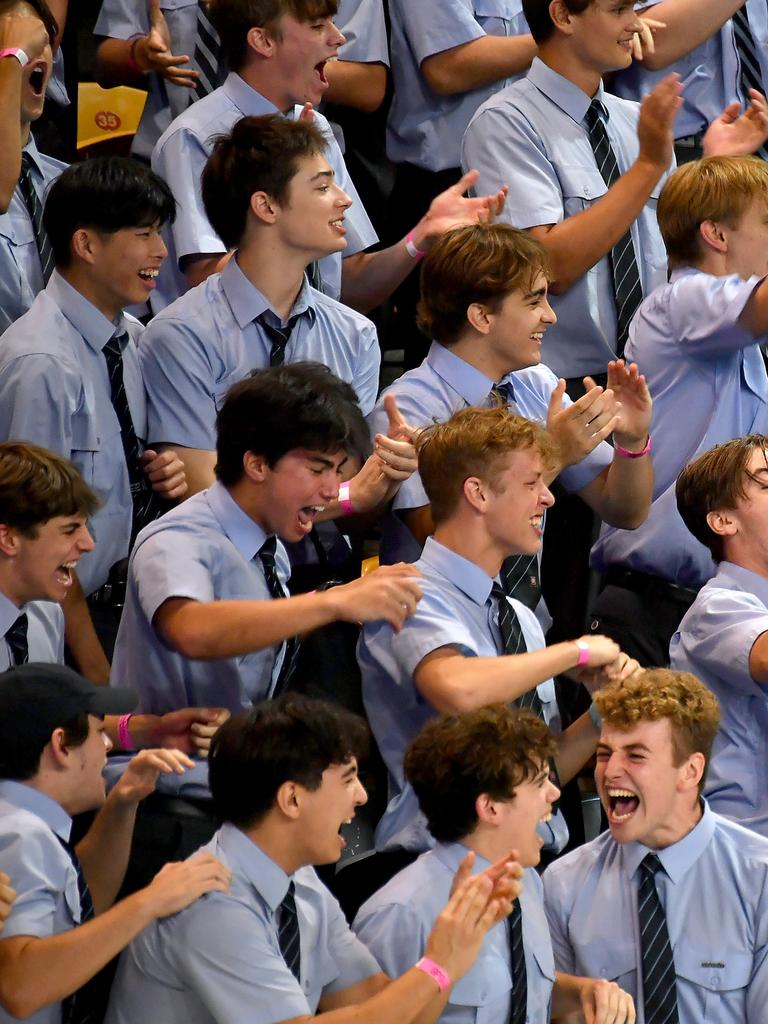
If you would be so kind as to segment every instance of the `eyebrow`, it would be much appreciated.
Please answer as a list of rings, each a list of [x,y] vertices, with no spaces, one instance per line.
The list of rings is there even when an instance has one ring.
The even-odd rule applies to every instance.
[[[533,298],[537,298],[541,297],[545,295],[547,291],[547,287],[541,287],[541,288],[524,293],[523,300],[528,300]]]
[[[346,779],[351,777],[357,774],[358,768],[357,764],[353,762],[350,762],[347,768],[343,771],[342,775],[342,779]]]
[[[334,178],[335,173],[332,169],[325,171],[320,171],[314,174],[310,179],[311,183],[321,178]]]
[[[637,751],[650,752],[650,749],[645,744],[639,743],[635,743],[629,744],[615,748],[610,747],[609,745],[598,741],[597,748],[598,751],[606,752],[610,752],[615,749],[617,750],[630,751],[628,752]]]

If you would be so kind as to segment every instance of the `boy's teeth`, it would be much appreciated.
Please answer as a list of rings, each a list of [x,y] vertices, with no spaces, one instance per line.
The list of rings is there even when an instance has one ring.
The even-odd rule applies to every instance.
[[[139,275],[144,278],[151,279],[157,278],[159,273],[159,269],[144,269],[139,271]]]
[[[638,795],[631,791],[623,789],[608,789],[607,791],[609,796],[614,797],[635,797]]]

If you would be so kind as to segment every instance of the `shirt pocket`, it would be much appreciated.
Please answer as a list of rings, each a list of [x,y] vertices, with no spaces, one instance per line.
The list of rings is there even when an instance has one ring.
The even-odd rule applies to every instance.
[[[510,969],[500,956],[485,957],[481,954],[471,971],[455,984],[451,993],[448,1009],[455,1008],[455,1012],[446,1014],[444,1019],[484,1024],[501,1019],[511,1005],[512,989],[512,979]]]
[[[473,11],[481,26],[486,19],[494,19],[503,21],[507,34],[511,34],[511,22],[522,13],[522,0],[474,0]],[[489,29],[495,29],[492,24]]]
[[[555,160],[553,164],[561,189],[563,197],[563,203],[566,216],[571,216],[588,208],[608,191],[608,187],[596,166],[560,162]]]
[[[634,945],[616,938],[608,939],[596,939],[592,941],[583,941],[575,934],[572,938],[572,944],[578,951],[578,957],[574,973],[595,978],[604,978],[616,982],[627,991],[636,991],[636,984],[637,959]]]
[[[753,956],[743,951],[719,948],[715,951],[688,946],[684,950],[677,946],[674,951],[675,968],[677,976],[699,989],[703,1004],[704,1019],[715,1022],[726,1018],[735,1020],[737,1016],[735,1003],[739,1005],[743,1014],[743,1003],[753,970]],[[726,1002],[729,1009],[725,1013]]]

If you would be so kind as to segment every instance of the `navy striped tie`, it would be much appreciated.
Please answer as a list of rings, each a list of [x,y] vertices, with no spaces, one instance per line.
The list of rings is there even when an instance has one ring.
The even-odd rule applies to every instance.
[[[758,52],[748,18],[747,5],[745,2],[731,17],[734,34],[734,40],[739,60],[739,80],[740,90],[744,104],[748,106],[751,101],[749,94],[749,89],[754,89],[763,94],[764,90]],[[761,146],[755,153],[764,159],[768,158],[768,151],[765,146]]]
[[[22,152],[21,172],[18,184],[32,223],[36,245],[40,259],[43,280],[46,285],[54,268],[54,260],[52,248],[43,224],[43,205],[35,189],[32,178],[33,161],[27,152]]]
[[[519,899],[516,899],[508,919],[509,923],[509,935],[513,980],[512,1009],[510,1020],[510,1024],[525,1024],[527,1013],[527,972],[524,953],[522,921],[522,915]]]
[[[28,619],[26,613],[23,613],[18,616],[5,635],[5,640],[11,652],[11,660],[12,666],[16,666],[28,663],[28,639],[27,635],[28,625]]]
[[[108,988],[104,989],[104,979],[100,971],[71,995],[62,1001],[62,1024],[97,1024],[102,1020],[106,1005],[106,999],[108,995]],[[92,897],[80,861],[74,848],[70,843],[57,836],[62,846],[69,856],[76,873],[80,908],[80,926],[94,918],[94,907]]]
[[[499,584],[494,582],[491,591],[491,599],[495,600],[497,607],[498,623],[505,655],[511,655],[527,653],[527,646],[519,619],[504,590]],[[514,703],[518,708],[530,711],[544,721],[544,713],[542,704],[535,687],[519,697]]]
[[[275,599],[285,598],[287,596],[279,577],[276,565],[276,536],[268,536],[258,554],[261,561],[265,580],[271,597]],[[295,665],[299,649],[299,638],[294,636],[286,639],[282,666],[270,697],[276,697],[286,688]]]
[[[225,77],[221,54],[221,42],[217,31],[210,19],[206,0],[198,0],[196,33],[194,51],[194,58],[198,71],[198,78],[194,91],[191,91],[190,103],[205,97],[220,85]]]
[[[623,358],[630,322],[643,297],[636,255],[630,231],[627,232],[612,249],[610,254],[617,319],[616,355]],[[589,139],[599,171],[609,189],[620,177],[617,161],[608,136],[603,117],[607,118],[607,112],[600,100],[594,99],[587,111],[585,118]]]
[[[675,966],[666,921],[665,913],[656,888],[655,875],[664,869],[657,855],[649,852],[640,865],[640,881],[638,895],[638,909],[641,949],[645,1024],[679,1024],[677,1003]]]
[[[294,882],[290,881],[287,892],[280,906],[280,917],[278,931],[278,940],[281,953],[286,964],[300,985],[301,965],[300,932],[295,900],[295,887]]]

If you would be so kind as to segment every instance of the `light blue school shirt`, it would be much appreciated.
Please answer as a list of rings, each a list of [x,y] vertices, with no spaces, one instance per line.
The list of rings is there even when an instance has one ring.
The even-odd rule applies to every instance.
[[[131,149],[132,154],[149,162],[153,147],[161,135],[174,119],[186,110],[195,91],[174,84],[156,72],[143,76],[143,80],[148,86],[147,100]],[[149,4],[127,0],[104,0],[93,31],[96,36],[125,40],[131,40],[148,34],[150,30]],[[189,56],[189,63],[182,65],[184,69],[199,70],[194,57],[198,6],[196,0],[161,0],[160,8],[168,27],[172,54]]]
[[[439,843],[395,876],[362,905],[353,923],[353,929],[390,977],[397,978],[411,968],[423,955],[428,936],[438,916],[448,902],[455,873],[468,851],[461,843]],[[467,973],[453,985],[446,1005],[438,1020],[442,1024],[509,1024],[513,981],[508,923],[502,920],[486,934],[476,960]],[[535,1024],[550,1020],[552,990],[555,978],[554,957],[543,905],[542,884],[536,871],[528,868],[522,876],[522,890],[517,898],[521,909],[528,996],[526,1021]],[[477,854],[472,874],[477,874],[490,866],[486,859]]]
[[[465,657],[496,657],[504,651],[491,592],[493,580],[478,566],[429,537],[421,557],[415,564],[424,577],[418,580],[423,594],[414,614],[407,619],[399,632],[383,621],[365,624],[356,650],[362,676],[362,692],[367,717],[389,775],[389,803],[375,833],[377,850],[400,849],[424,851],[434,845],[412,789],[404,778],[403,759],[407,746],[437,713],[416,688],[412,675],[425,656],[444,646],[454,646]],[[517,613],[528,650],[538,650],[545,646],[544,636],[535,614],[517,600],[509,599]],[[544,718],[553,733],[561,731],[554,681],[550,678],[536,687],[543,709]],[[562,849],[569,835],[561,812],[540,830],[549,848]]]
[[[122,953],[104,1024],[143,1024],[148,1020],[172,1024],[266,1024],[315,1013],[321,996],[344,990],[380,972],[377,962],[351,931],[338,904],[311,867],[302,867],[290,877],[241,831],[226,823],[202,849],[211,852],[233,872],[229,892],[206,894],[180,913],[152,922]],[[300,982],[295,978],[281,955],[278,940],[279,908],[292,879],[295,886],[295,901],[300,934]]]
[[[246,514],[220,482],[195,495],[140,531],[131,556],[126,599],[115,648],[110,685],[131,687],[139,693],[141,711],[160,715],[184,707],[227,707],[233,714],[271,696],[283,662],[284,642],[238,657],[207,660],[186,658],[166,644],[153,626],[154,615],[164,602],[173,597],[205,602],[220,600],[271,600],[258,555],[268,535]],[[181,776],[161,776],[157,789],[192,796],[207,796],[207,767],[204,761]],[[288,579],[288,561],[283,545],[277,542],[276,567],[283,585]]]
[[[58,603],[50,601],[32,601],[20,607],[16,605],[4,594],[0,592],[0,673],[14,667],[10,648],[4,636],[21,614],[26,614],[28,622],[27,638],[30,662],[63,663],[64,647],[64,622],[63,611]]]
[[[660,576],[685,587],[697,589],[715,572],[709,550],[692,537],[678,514],[675,497],[675,482],[683,467],[716,444],[753,432],[768,433],[768,379],[758,344],[759,340],[736,323],[759,280],[756,276],[745,281],[735,275],[718,277],[689,268],[673,271],[670,282],[655,290],[641,305],[631,324],[626,352],[646,376],[654,402],[652,424],[654,480],[653,504],[647,520],[634,532],[603,526],[592,552],[592,566],[599,571],[616,564]]]
[[[189,107],[174,120],[158,141],[152,153],[152,166],[169,184],[177,203],[176,220],[163,234],[170,253],[161,268],[158,285],[151,299],[152,311],[157,312],[188,289],[177,262],[183,257],[192,254],[212,255],[225,252],[227,248],[211,226],[205,213],[201,192],[201,177],[216,136],[229,134],[241,117],[280,113],[272,103],[253,89],[238,74],[231,72],[222,86]],[[335,180],[354,202],[345,215],[347,247],[344,254],[353,255],[375,244],[378,239],[346,169],[343,157],[328,122],[322,114],[316,112],[312,123],[327,137],[328,145],[325,156],[335,173]],[[338,298],[341,290],[341,253],[334,253],[318,261],[325,288],[333,297]],[[296,105],[290,117],[296,120],[303,109]]]
[[[731,562],[721,562],[714,577],[705,585],[684,617],[670,644],[671,668],[691,672],[709,687],[718,699],[721,711],[720,729],[715,740],[704,793],[713,809],[768,838],[768,686],[754,681],[749,668],[750,652],[757,638],[768,629],[768,579]]]
[[[0,936],[0,941],[20,936],[49,937],[72,929],[80,922],[80,901],[75,868],[60,840],[69,841],[72,821],[60,804],[44,794],[20,782],[0,779],[0,869],[8,874],[17,895]],[[61,1002],[57,1001],[46,1006],[25,1019],[32,1024],[62,1024]],[[0,1007],[0,1023],[9,1024],[18,1020]]]
[[[515,403],[509,408],[522,416],[545,425],[551,395],[557,384],[557,378],[545,365],[539,365],[511,372],[499,382],[491,381],[486,375],[434,340],[427,355],[419,366],[405,373],[384,391],[369,419],[371,434],[387,432],[387,416],[384,407],[384,394],[394,394],[399,410],[409,424],[419,427],[445,422],[456,412],[468,406],[489,406],[491,390],[499,383],[512,385]],[[396,511],[430,505],[417,471],[402,483],[389,512],[382,522],[382,562],[412,561],[420,556],[421,548]],[[578,492],[599,476],[612,461],[613,451],[606,442],[601,442],[593,451],[578,463],[563,470],[557,478],[569,492]],[[573,403],[566,394],[563,399],[564,408]]]
[[[653,71],[645,68],[643,62],[633,61],[629,68],[618,72],[613,76],[610,87],[611,91],[627,99],[640,100],[666,76],[674,71],[680,75],[683,88],[683,104],[675,122],[675,137],[681,137],[702,132],[733,100],[743,101],[739,75],[739,61],[734,36],[732,20],[728,18],[720,29],[699,46],[661,70]],[[768,81],[768,9],[764,0],[746,0],[749,21],[764,82]],[[645,12],[650,18],[654,17],[652,8],[658,0],[646,0],[636,5],[636,10]]]
[[[339,49],[338,54],[339,59],[359,63],[381,63],[389,67],[389,51],[385,18],[382,0],[340,0],[337,13],[332,21],[345,37],[346,41]]]
[[[462,167],[481,171],[475,190],[480,196],[509,185],[507,201],[499,219],[521,229],[557,223],[588,208],[603,197],[608,190],[595,161],[584,120],[592,98],[536,57],[526,77],[491,97],[477,112],[467,128],[462,147]],[[563,294],[550,297],[559,321],[548,328],[543,343],[543,360],[559,377],[572,378],[603,371],[616,352],[616,314],[610,257],[608,253]],[[631,230],[644,295],[666,280],[666,254],[656,219],[657,198],[667,175],[658,182]],[[636,161],[639,150],[637,135],[639,105],[605,93],[601,84],[594,96],[603,103],[608,115],[606,129],[622,175]]]
[[[459,166],[461,138],[474,112],[493,93],[514,81],[517,76],[509,77],[479,88],[446,96],[437,95],[427,83],[422,71],[422,63],[431,56],[489,35],[512,36],[530,33],[519,0],[390,0],[392,64],[394,95],[387,126],[387,155],[395,162],[408,162],[429,171],[437,171]]]
[[[680,841],[656,852],[664,868],[655,878],[665,913],[677,978],[679,1024],[764,1024],[768,993],[768,841],[717,814],[705,805],[703,816],[694,829]],[[570,974],[612,979],[633,996],[638,1012],[638,1024],[643,1024],[641,958],[637,904],[640,864],[649,850],[640,843],[617,844],[608,832],[564,856],[548,867],[543,876],[545,903],[557,969]]]
[[[41,262],[28,209],[17,184],[6,213],[0,215],[0,335],[30,308],[36,296],[44,287]],[[30,139],[24,150],[30,157],[32,166],[31,177],[34,189],[42,205],[50,185],[66,167],[65,163],[40,153],[33,138],[30,134]]]
[[[137,438],[146,439],[146,399],[134,343],[143,329],[136,319],[122,314],[117,325],[107,318],[54,270],[47,287],[38,295],[29,311],[4,333],[0,347],[0,439],[31,441],[71,460],[102,503],[88,521],[96,549],[83,555],[76,570],[86,595],[99,588],[106,580],[112,564],[128,555],[132,516],[130,485],[118,418],[112,405],[110,384],[103,348],[113,335],[126,331],[129,336],[122,346],[124,385]]]
[[[221,273],[212,276],[167,307],[149,323],[138,352],[147,393],[148,433],[153,442],[169,441],[189,448],[213,450],[216,446],[215,418],[229,389],[253,371],[269,366],[271,341],[257,317],[269,310],[274,326],[285,324],[261,292],[248,280],[233,257]],[[369,319],[310,287],[305,280],[288,319],[298,316],[285,353],[285,363],[309,359],[325,364],[339,377],[353,385],[364,413],[371,410],[377,394],[380,351],[375,327]]]

